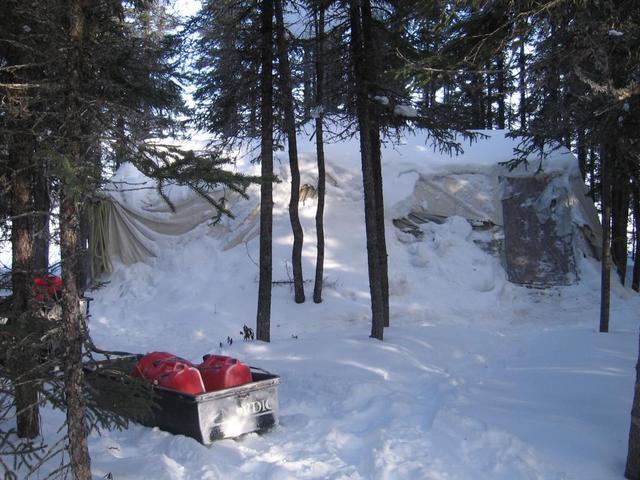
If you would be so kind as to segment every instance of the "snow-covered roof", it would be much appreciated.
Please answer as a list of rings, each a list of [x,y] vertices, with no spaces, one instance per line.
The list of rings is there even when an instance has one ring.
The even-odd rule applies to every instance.
[[[534,155],[527,158],[530,164],[527,168],[523,165],[511,172],[501,164],[510,160],[516,156],[515,149],[522,147],[520,138],[507,137],[509,130],[477,130],[478,136],[475,140],[459,139],[461,151],[459,154],[435,151],[431,141],[423,132],[405,136],[400,145],[388,145],[384,148],[383,157],[385,164],[399,163],[407,169],[413,169],[422,174],[467,173],[493,172],[513,176],[534,174],[542,161],[542,170],[548,173],[557,172],[578,173],[578,163],[576,158],[565,146],[555,149],[550,146],[545,148],[546,157]]]

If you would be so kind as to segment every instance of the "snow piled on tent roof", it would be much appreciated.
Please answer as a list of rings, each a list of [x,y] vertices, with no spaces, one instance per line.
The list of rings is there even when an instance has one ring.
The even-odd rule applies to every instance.
[[[554,149],[549,146],[545,148],[546,157],[533,156],[527,159],[530,163],[528,167],[522,166],[510,172],[506,166],[500,164],[507,162],[515,157],[514,149],[521,147],[521,139],[506,136],[510,133],[506,130],[476,130],[479,135],[475,140],[458,139],[462,150],[460,155],[435,152],[427,140],[420,134],[405,136],[401,145],[396,148],[386,147],[383,153],[385,164],[389,165],[396,162],[412,167],[422,174],[462,173],[479,173],[489,171],[508,174],[512,176],[521,175],[531,175],[539,167],[547,173],[556,172],[577,173],[578,169],[576,157],[565,147]]]
[[[382,153],[383,165],[397,171],[407,171],[412,170],[424,175],[462,172],[469,173],[479,173],[488,171],[509,173],[509,175],[531,175],[540,166],[544,172],[566,172],[572,174],[579,172],[576,158],[565,146],[555,149],[550,146],[545,148],[546,157],[540,158],[537,154],[528,159],[530,163],[528,167],[522,166],[512,172],[500,164],[515,158],[514,149],[520,147],[521,139],[508,137],[509,130],[475,130],[479,135],[473,140],[457,138],[462,151],[460,154],[441,152],[433,148],[432,140],[421,130],[411,133],[407,133],[401,136],[399,142],[389,140],[384,143]],[[351,140],[325,144],[325,152],[334,162],[356,168],[360,161],[359,141],[355,138]],[[300,152],[315,152],[314,139],[300,138]]]

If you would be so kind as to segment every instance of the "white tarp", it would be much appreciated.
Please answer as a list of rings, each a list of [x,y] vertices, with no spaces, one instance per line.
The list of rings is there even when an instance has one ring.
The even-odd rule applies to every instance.
[[[505,193],[505,187],[500,178],[510,178],[507,171],[488,171],[483,173],[453,173],[449,175],[420,175],[416,182],[413,194],[410,200],[404,202],[408,210],[406,214],[411,212],[442,217],[460,216],[472,221],[490,222],[498,226],[504,226],[502,203]],[[560,228],[576,228],[582,231],[593,252],[597,258],[601,249],[602,233],[599,218],[592,199],[588,196],[586,187],[580,177],[564,172],[555,172],[551,175],[543,175],[548,181],[548,185],[538,203],[540,215],[550,212],[550,208],[553,202],[565,202],[569,208],[572,227],[561,224]],[[523,177],[523,175],[516,175],[512,178]]]
[[[502,225],[502,214],[500,204],[500,186],[497,177],[478,173],[462,173],[464,174],[438,175],[422,175],[416,183],[414,192],[415,204],[422,212],[443,217],[459,216],[470,220],[483,221],[489,221],[496,225]]]
[[[154,257],[159,248],[168,244],[176,237],[188,233],[200,225],[219,219],[220,213],[214,205],[194,190],[184,186],[170,185],[166,187],[166,193],[171,202],[171,206],[158,194],[155,183],[146,178],[130,164],[124,164],[103,191],[103,198],[94,206],[92,218],[91,250],[92,256],[92,273],[95,277],[101,273],[111,271],[113,258],[127,265],[142,261],[149,257]],[[249,237],[256,236],[257,214],[252,212],[238,224],[238,230],[223,248],[229,248]],[[227,207],[237,201],[239,197],[237,193],[223,189],[209,193],[210,197]],[[222,232],[230,232],[228,224],[222,224],[216,227]]]

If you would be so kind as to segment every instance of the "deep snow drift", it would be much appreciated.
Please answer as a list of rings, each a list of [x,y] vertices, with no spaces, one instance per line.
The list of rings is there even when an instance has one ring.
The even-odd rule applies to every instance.
[[[472,243],[470,225],[461,217],[452,217],[442,225],[426,224],[421,241],[405,243],[390,221],[412,191],[418,172],[449,171],[464,163],[485,169],[512,156],[510,143],[502,140],[487,150],[482,141],[467,149],[467,156],[457,159],[435,154],[418,138],[411,138],[408,145],[385,149],[384,164],[391,303],[391,327],[386,330],[384,343],[368,338],[370,327],[362,190],[357,143],[329,145],[326,154],[332,181],[327,182],[325,281],[323,304],[312,303],[312,283],[306,285],[307,303],[295,305],[289,286],[273,286],[271,344],[240,341],[242,325],[255,326],[258,267],[257,237],[226,251],[218,228],[204,225],[183,236],[166,240],[155,259],[116,269],[106,286],[93,292],[91,334],[99,347],[136,352],[166,350],[196,361],[207,352],[228,354],[281,375],[279,427],[268,433],[221,441],[207,448],[190,439],[135,425],[124,431],[91,436],[92,467],[97,479],[111,472],[114,479],[327,479],[507,479],[622,479],[638,343],[638,295],[620,287],[613,287],[611,334],[597,334],[599,307],[599,265],[592,260],[578,259],[579,284],[541,291],[508,284],[500,262]],[[289,280],[291,235],[287,215],[288,194],[286,155],[281,154],[276,164],[283,182],[274,187],[274,280]],[[315,200],[307,200],[300,211],[305,233],[304,278],[312,280],[315,266]],[[302,183],[315,184],[315,157],[312,143],[301,144]],[[252,188],[250,201],[240,201],[234,208],[237,220],[222,220],[233,230],[257,204],[258,188]],[[47,432],[52,435],[61,414],[45,413]],[[575,168],[575,158],[558,156],[554,168]],[[136,193],[155,203],[154,191]],[[235,338],[232,346],[226,344],[227,335]]]

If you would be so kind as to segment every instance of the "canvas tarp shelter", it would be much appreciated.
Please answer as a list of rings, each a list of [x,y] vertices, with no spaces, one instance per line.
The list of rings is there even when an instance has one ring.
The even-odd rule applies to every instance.
[[[146,179],[130,164],[125,164],[107,187],[103,190],[101,198],[93,205],[91,219],[92,223],[90,241],[92,277],[96,278],[104,272],[111,273],[114,259],[128,265],[156,256],[159,247],[169,243],[178,236],[186,234],[202,224],[213,224],[220,219],[220,213],[216,207],[201,195],[187,187],[174,186],[173,193],[170,187],[171,206],[158,195],[154,184]],[[257,221],[258,213],[254,209],[233,224],[233,232],[228,222],[222,222],[214,227],[218,234],[229,234],[222,249],[227,249],[256,236],[258,232]],[[220,190],[208,194],[217,202],[223,202],[227,207],[239,199],[238,193]],[[128,178],[133,177],[136,181],[118,181],[123,177]]]
[[[504,236],[500,252],[510,281],[519,284],[537,286],[562,285],[572,283],[577,279],[574,257],[576,250],[599,259],[601,250],[602,233],[597,212],[582,180],[575,172],[555,171],[548,173],[517,172],[512,174],[505,168],[497,166],[493,169],[445,174],[421,174],[416,182],[407,217],[393,221],[402,230],[416,232],[416,224],[434,219],[458,216],[465,218],[475,225],[493,226],[500,230]]]

